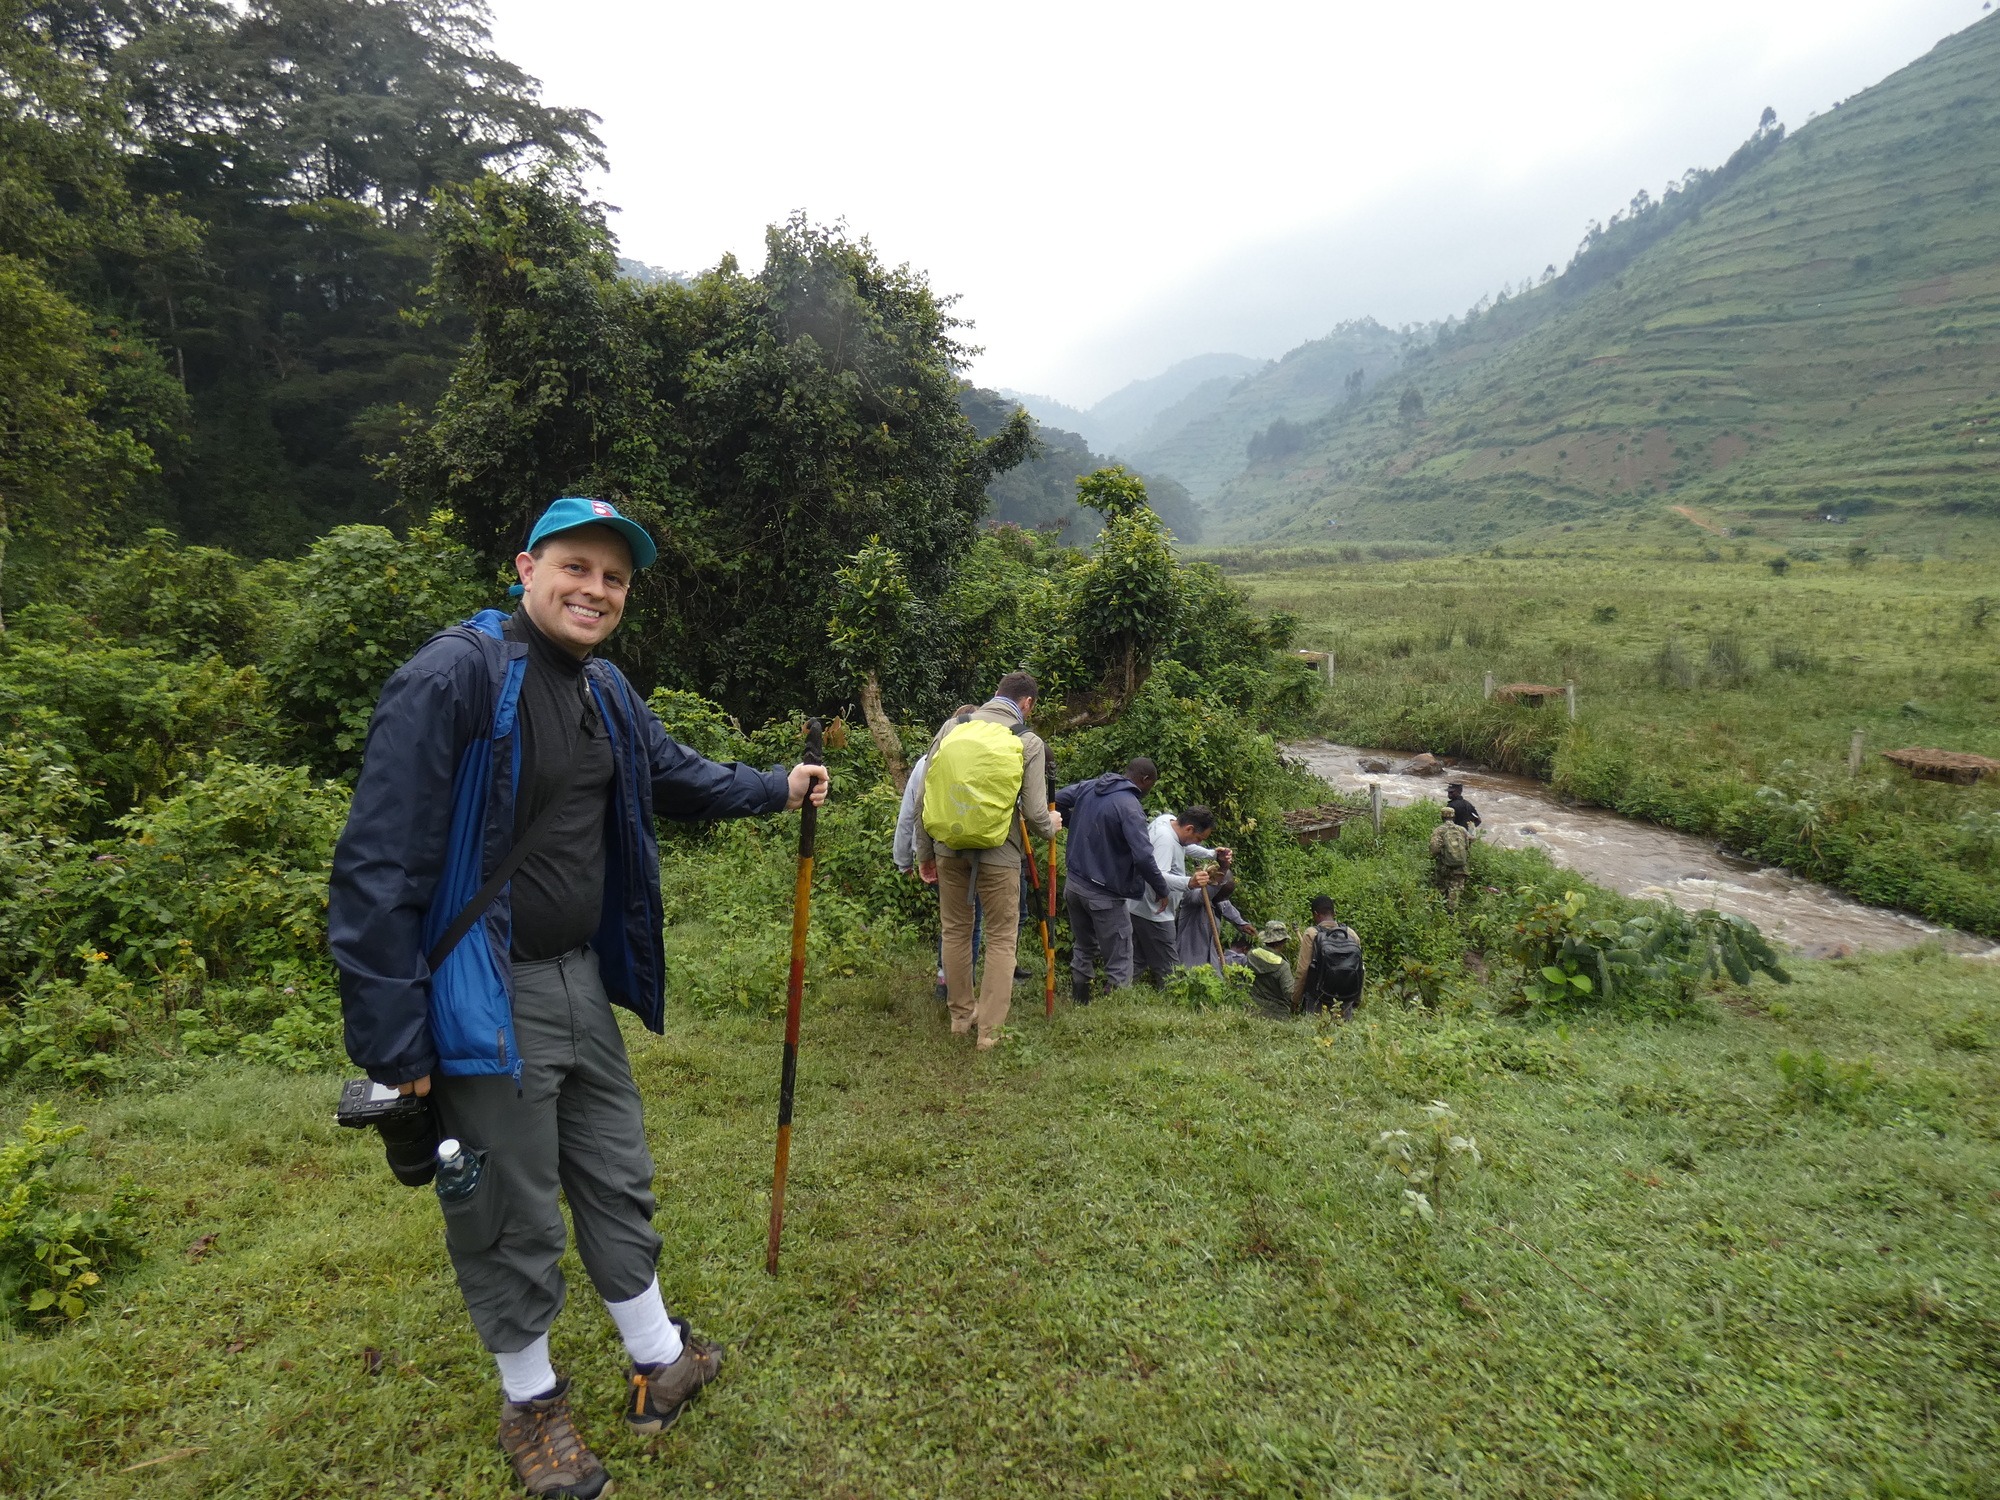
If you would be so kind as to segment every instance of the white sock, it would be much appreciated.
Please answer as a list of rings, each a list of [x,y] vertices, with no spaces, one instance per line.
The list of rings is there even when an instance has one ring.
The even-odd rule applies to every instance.
[[[549,1338],[546,1333],[525,1348],[516,1352],[494,1354],[504,1395],[509,1402],[522,1403],[548,1395],[558,1383],[551,1363]]]
[[[679,1329],[668,1316],[656,1277],[642,1293],[621,1301],[605,1301],[607,1310],[618,1329],[633,1363],[642,1366],[671,1363],[679,1358],[682,1351],[682,1339]]]

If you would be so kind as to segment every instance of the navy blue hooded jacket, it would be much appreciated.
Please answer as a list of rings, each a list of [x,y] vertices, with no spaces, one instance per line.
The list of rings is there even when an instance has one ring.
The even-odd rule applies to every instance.
[[[1167,885],[1154,857],[1138,787],[1126,775],[1113,772],[1059,789],[1055,798],[1067,832],[1066,869],[1070,877],[1080,877],[1111,894],[1129,900],[1145,899],[1144,890],[1150,886],[1156,900],[1166,898]]]
[[[424,956],[512,846],[521,748],[516,713],[528,646],[502,639],[505,616],[490,609],[433,637],[385,684],[370,725],[360,777],[333,861],[328,914],[329,945],[339,971],[347,1053],[376,1082],[392,1086],[428,1075],[520,1074],[512,1019],[511,902],[505,888],[433,974]],[[593,657],[584,672],[613,747],[614,772],[602,921],[592,941],[610,999],[634,1011],[656,1033],[664,1022],[664,956],[655,815],[701,821],[781,811],[790,797],[786,774],[709,761],[673,740],[614,665]]]

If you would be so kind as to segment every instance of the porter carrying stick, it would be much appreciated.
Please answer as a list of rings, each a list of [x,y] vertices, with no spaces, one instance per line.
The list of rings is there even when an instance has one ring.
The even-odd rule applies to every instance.
[[[772,1204],[767,1242],[766,1271],[775,1277],[778,1269],[795,1088],[817,813],[809,788],[802,806],[782,1070],[778,1107],[778,1121]],[[806,728],[806,747],[801,763],[812,765],[823,764],[821,747],[822,727],[818,719],[809,719]]]

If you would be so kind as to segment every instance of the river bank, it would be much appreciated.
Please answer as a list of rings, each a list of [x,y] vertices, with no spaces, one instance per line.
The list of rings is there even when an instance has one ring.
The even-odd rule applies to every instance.
[[[1803,957],[1824,958],[1895,951],[1930,942],[1969,957],[2000,958],[2000,944],[1883,907],[1871,906],[1785,870],[1735,856],[1708,841],[1597,809],[1565,805],[1546,785],[1525,777],[1454,763],[1445,774],[1412,774],[1401,769],[1413,759],[1408,753],[1355,747],[1325,740],[1287,743],[1285,755],[1343,793],[1367,796],[1371,785],[1380,785],[1385,806],[1401,806],[1425,799],[1442,802],[1448,782],[1461,780],[1484,821],[1479,836],[1503,848],[1539,848],[1557,864],[1624,896],[1668,901],[1687,910],[1714,909],[1754,922],[1765,934]],[[1370,771],[1363,762],[1387,764],[1389,771]]]

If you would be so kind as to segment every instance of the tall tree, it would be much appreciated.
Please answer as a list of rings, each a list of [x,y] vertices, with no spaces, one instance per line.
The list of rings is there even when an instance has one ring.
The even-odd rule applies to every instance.
[[[190,394],[194,411],[191,448],[168,475],[185,530],[259,551],[290,551],[339,521],[382,518],[394,500],[369,463],[393,444],[399,406],[428,406],[441,391],[467,331],[459,318],[411,318],[431,269],[430,202],[435,191],[495,169],[569,171],[602,158],[589,113],[543,105],[535,80],[491,50],[486,6],[478,0],[254,0],[239,9],[202,0],[160,0],[114,55],[144,149],[130,166],[135,187],[178,201],[205,229],[201,255],[134,265],[123,290],[147,315]]]
[[[19,597],[6,572],[11,547],[15,562],[56,564],[117,522],[156,466],[154,449],[169,446],[182,406],[157,353],[104,296],[105,277],[116,265],[186,251],[194,237],[184,217],[128,192],[122,169],[132,142],[108,65],[124,33],[119,10],[89,2],[37,4],[0,0],[0,623],[8,597]]]
[[[641,575],[622,649],[640,679],[702,691],[745,718],[847,700],[847,680],[824,646],[839,569],[872,536],[898,553],[917,601],[937,600],[972,541],[990,475],[1020,459],[1033,441],[1025,416],[981,440],[958,408],[959,326],[919,273],[882,265],[869,245],[797,218],[768,232],[764,270],[749,277],[730,259],[684,285],[621,283],[601,217],[548,182],[485,180],[440,226],[439,283],[471,316],[473,341],[431,423],[411,435],[394,466],[409,502],[455,512],[473,545],[495,561],[514,552],[533,514],[562,492],[595,492],[628,507],[660,537],[660,562]],[[913,652],[898,700],[929,708],[944,691],[951,664]]]

